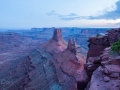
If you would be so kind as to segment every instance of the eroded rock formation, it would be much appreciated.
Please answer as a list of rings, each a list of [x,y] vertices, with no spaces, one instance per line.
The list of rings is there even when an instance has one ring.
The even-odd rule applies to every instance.
[[[100,35],[102,36],[90,37],[88,41],[89,43],[88,48],[89,46],[89,52],[88,50],[87,58],[91,57],[95,57],[100,55],[102,50],[106,49],[105,48],[110,46],[109,39],[107,35]]]
[[[11,90],[78,90],[78,87],[80,90],[84,90],[85,86],[86,87],[88,79],[88,77],[84,68],[85,67],[84,65],[86,62],[85,58],[79,53],[76,52],[76,45],[70,42],[69,43],[65,42],[63,38],[62,39],[62,34],[61,30],[59,30],[55,29],[54,32],[53,37],[47,42],[37,48],[30,53],[27,57],[21,58],[18,60],[11,61],[4,66],[5,65],[1,65],[0,67],[0,71],[2,74],[0,75],[0,79],[6,80],[11,82],[8,84],[7,84],[3,82],[3,84],[0,84],[0,89]],[[84,82],[84,86],[83,84]]]
[[[62,30],[60,29],[55,29],[53,35],[52,39],[56,41],[60,41],[62,38]]]
[[[77,49],[76,45],[75,38],[73,43],[72,41],[72,38],[70,38],[68,42],[68,47],[66,48],[72,52],[72,53],[77,54],[77,50],[76,47]]]
[[[109,40],[107,35],[100,35],[102,36],[90,37],[88,41],[89,43],[89,50],[87,56],[87,60],[86,67],[89,78],[91,78],[93,71],[95,71],[101,64],[101,58],[100,57],[101,53],[105,48],[110,46]]]
[[[96,69],[92,76],[90,83],[90,86],[88,90],[119,90],[120,88],[120,56],[118,55],[111,55],[109,54],[110,50],[110,48],[106,48],[101,56],[101,65],[97,68],[99,69]]]
[[[106,45],[106,48],[102,48],[98,51],[93,51],[95,52],[91,54],[89,54],[89,53],[93,52],[92,50],[88,52],[88,58],[87,61],[86,68],[88,73],[91,78],[90,82],[89,82],[87,87],[86,90],[119,90],[120,88],[120,56],[117,54],[112,52],[109,46],[110,45],[111,45],[115,42],[119,40],[120,36],[119,38],[120,33],[120,29],[119,28],[117,29],[109,30],[107,34],[104,36],[108,39],[104,42],[104,40],[103,38],[103,43],[100,45]],[[103,35],[102,37],[104,37]],[[95,41],[94,43],[96,43]],[[101,43],[100,41],[99,43]],[[96,48],[95,46],[94,48]]]
[[[53,54],[58,53],[65,50],[67,47],[67,43],[62,37],[62,31],[59,29],[55,29],[53,35],[53,37],[47,42],[42,45],[42,48],[46,50],[47,51],[51,52]]]
[[[77,90],[78,88],[78,83],[83,83],[87,84],[88,78],[86,72],[84,68],[84,65],[86,62],[85,58],[80,54],[74,51],[76,48],[73,47],[73,44],[70,38],[68,45],[65,42],[61,37],[63,35],[59,34],[62,32],[59,30],[55,30],[53,36],[55,38],[53,38],[49,41],[45,43],[42,47],[40,47],[35,50],[30,55],[31,61],[32,61],[35,68],[32,72],[29,73],[31,81],[28,83],[28,87],[26,87],[27,90],[32,89],[30,88],[37,90],[37,89],[50,90]],[[59,50],[58,49],[59,47],[64,48],[58,52],[53,53],[53,51]],[[81,90],[84,90],[85,86],[83,86],[82,85]],[[52,46],[51,48],[49,47]],[[58,39],[55,39],[56,38]],[[58,44],[60,45],[57,45]],[[40,73],[37,73],[38,72]],[[35,78],[36,77],[38,78]],[[33,86],[34,85],[36,86]]]
[[[109,39],[109,40],[111,46],[114,42],[118,41],[119,37],[120,39],[120,28],[116,29],[115,29],[107,31],[108,32],[107,35]]]

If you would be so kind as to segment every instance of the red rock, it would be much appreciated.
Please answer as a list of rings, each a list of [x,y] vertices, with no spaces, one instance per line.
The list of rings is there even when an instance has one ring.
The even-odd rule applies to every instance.
[[[101,59],[100,63],[101,63],[98,68],[94,71],[92,71],[93,73],[92,72],[92,77],[89,84],[88,85],[86,89],[87,90],[119,90],[120,82],[119,84],[120,79],[119,81],[120,75],[119,76],[120,72],[120,56],[115,54],[113,55],[110,54],[111,51],[109,46],[113,44],[114,42],[118,41],[120,33],[120,29],[115,29],[108,31],[108,32],[102,42],[101,40],[98,41],[98,39],[99,38],[94,37],[89,39],[90,44],[89,47],[87,63],[89,65],[90,63],[92,67],[93,65],[93,60],[90,60],[91,55],[92,57],[92,59],[97,56],[98,57],[102,58]],[[99,39],[101,39],[104,37],[100,37]],[[89,74],[89,69],[87,71]],[[99,44],[99,48],[98,46]],[[95,44],[97,45],[94,45]]]
[[[46,90],[53,89],[58,90],[56,89],[69,90],[77,90],[77,83],[79,82],[83,83],[81,82],[87,83],[88,79],[87,73],[86,72],[84,68],[84,65],[86,62],[85,58],[80,54],[76,52],[76,46],[74,42],[73,44],[71,39],[70,38],[68,45],[67,44],[62,38],[60,33],[62,32],[59,30],[55,30],[53,35],[52,39],[44,44],[43,45],[43,46],[38,48],[30,55],[33,65],[36,67],[35,70],[34,70],[29,73],[31,81],[31,82],[28,83],[28,86],[30,87],[26,87],[26,90],[33,89],[37,90],[38,89],[42,89]],[[46,59],[42,59],[43,56]]]
[[[62,30],[60,29],[55,29],[53,35],[52,39],[56,41],[60,41],[62,38]]]
[[[90,77],[91,77],[93,72],[100,66],[101,62],[101,60],[99,56],[97,57],[89,57],[87,61],[86,66],[87,73],[90,79]]]
[[[76,44],[75,39],[73,44],[72,39],[71,37],[68,42],[68,47],[66,48],[72,52],[72,53],[76,54],[77,52],[77,50],[76,47],[77,49]]]
[[[47,51],[54,53],[58,53],[65,50],[67,47],[67,43],[62,37],[62,33],[61,35],[62,31],[60,30],[55,29],[53,35],[52,39],[51,39],[47,42],[42,45],[42,48],[46,50]]]

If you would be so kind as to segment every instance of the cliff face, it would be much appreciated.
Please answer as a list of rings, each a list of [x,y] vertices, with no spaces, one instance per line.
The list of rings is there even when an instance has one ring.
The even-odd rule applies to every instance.
[[[110,50],[110,48],[106,48],[103,52],[101,56],[100,55],[101,59],[101,65],[95,70],[93,74],[90,82],[89,85],[90,86],[88,90],[119,90],[120,88],[120,56],[116,55],[111,55],[109,54]]]
[[[87,58],[91,57],[95,57],[100,55],[102,50],[106,49],[105,48],[110,46],[110,44],[109,39],[107,35],[101,35],[103,36],[90,37],[88,41],[89,43],[88,48],[89,46],[88,55],[87,53]]]
[[[101,63],[99,62],[101,62],[101,58],[100,57],[101,53],[105,48],[110,46],[110,44],[109,39],[107,35],[101,35],[103,36],[90,37],[88,41],[89,43],[88,47],[89,45],[89,49],[87,55],[87,60],[86,67],[89,78],[91,78],[93,71],[97,69],[98,67],[98,65],[99,67]]]
[[[115,29],[107,31],[108,32],[107,35],[109,39],[109,40],[111,46],[114,42],[118,41],[119,37],[120,39],[120,28],[116,29]]]
[[[98,37],[91,38],[89,39],[90,45],[89,49],[87,62],[86,66],[87,72],[89,76],[90,79],[91,77],[91,79],[86,89],[87,90],[118,90],[120,89],[120,85],[119,81],[120,83],[119,77],[120,79],[119,73],[120,75],[120,69],[119,71],[120,64],[119,59],[120,61],[120,56],[116,54],[111,54],[111,49],[108,47],[111,45],[115,42],[118,41],[120,33],[120,29],[112,29],[114,30],[109,30],[105,36],[99,36],[100,40],[100,41],[96,43],[96,38],[98,39]],[[93,43],[99,45],[97,44],[100,43],[98,44],[103,48],[98,48],[97,46],[91,47],[91,46]],[[95,50],[100,50],[98,51],[93,51]],[[93,39],[93,42],[92,41]]]

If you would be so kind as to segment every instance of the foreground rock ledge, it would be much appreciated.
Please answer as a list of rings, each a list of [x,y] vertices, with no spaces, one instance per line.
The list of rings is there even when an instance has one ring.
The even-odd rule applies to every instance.
[[[85,90],[120,90],[120,55],[119,55],[116,53],[111,53],[111,51],[110,47],[108,47],[103,50],[103,49],[100,50],[98,54],[93,54],[94,52],[92,54],[88,54],[87,65],[87,71],[89,74],[90,70],[92,71],[91,76],[92,76],[90,81]],[[108,43],[109,41],[109,45],[111,45],[115,42],[119,40],[120,36],[119,38],[120,32],[120,28],[116,29],[115,29],[108,31],[107,35],[106,33],[107,41]],[[97,64],[99,65],[97,67],[93,67]],[[105,45],[107,44],[102,43]],[[93,55],[93,57],[90,56]],[[90,66],[91,64],[91,68]]]

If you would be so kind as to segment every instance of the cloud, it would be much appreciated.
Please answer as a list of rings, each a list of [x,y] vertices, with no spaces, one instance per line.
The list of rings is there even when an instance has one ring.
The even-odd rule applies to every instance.
[[[73,13],[71,13],[67,16],[77,16],[77,14]]]
[[[119,22],[117,23],[116,24],[116,25],[120,25],[120,22]]]
[[[115,3],[116,8],[114,9],[113,10],[114,6],[113,7],[106,10],[106,8],[103,12],[105,13],[103,15],[95,16],[82,16],[78,15],[75,13],[70,13],[66,15],[59,14],[55,11],[54,10],[49,13],[46,14],[49,16],[55,16],[55,17],[65,21],[75,20],[86,19],[94,20],[95,19],[102,19],[111,20],[112,19],[113,20],[120,19],[120,0],[119,1]]]
[[[48,16],[59,15],[55,12],[57,11],[52,10],[50,13],[46,13]]]
[[[72,20],[77,20],[81,18],[79,17],[62,17],[59,19],[67,21]]]
[[[115,27],[115,28],[120,26],[120,22],[112,23],[111,21],[110,23],[106,23],[106,25],[113,27]]]
[[[72,13],[65,15],[59,14],[55,12],[57,11],[52,10],[54,11],[52,11],[49,13],[46,14],[49,16],[55,16],[55,17],[65,21],[76,20],[78,20],[84,18],[86,17],[82,17],[76,14],[77,13]]]
[[[114,19],[112,20],[120,19],[120,0],[119,1],[115,3],[116,7],[116,9],[112,11],[106,11],[104,15],[96,16],[89,16],[89,19]]]

